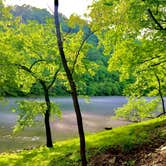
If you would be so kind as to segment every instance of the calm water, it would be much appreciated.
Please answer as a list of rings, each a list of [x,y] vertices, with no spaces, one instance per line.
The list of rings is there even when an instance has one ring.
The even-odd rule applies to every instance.
[[[16,107],[15,101],[23,100],[26,98],[8,98],[8,103],[4,104],[0,103],[0,152],[10,151],[33,147],[34,146],[45,145],[45,131],[43,123],[41,118],[41,122],[31,128],[27,128],[23,131],[20,132],[15,135],[12,134],[12,130],[15,124],[17,118],[17,114],[12,112],[12,107]],[[117,97],[92,97],[88,103],[85,99],[79,99],[81,109],[83,116],[84,128],[86,133],[90,133],[100,131],[104,129],[104,127],[117,127],[117,126],[129,123],[124,121],[113,120],[109,117],[114,114],[114,109],[123,105],[128,100],[124,97]],[[62,111],[62,118],[58,119],[57,117],[52,118],[51,125],[53,140],[61,140],[77,136],[77,131],[76,120],[72,103],[72,99],[68,97],[63,98],[51,98],[52,102],[58,103]],[[44,100],[41,98],[31,98],[27,100]]]

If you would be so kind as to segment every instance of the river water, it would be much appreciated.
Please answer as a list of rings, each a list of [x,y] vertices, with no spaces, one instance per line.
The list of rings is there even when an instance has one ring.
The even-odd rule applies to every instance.
[[[4,152],[17,150],[30,148],[36,146],[45,145],[45,131],[44,127],[43,118],[41,118],[41,122],[30,128],[27,128],[20,132],[14,135],[12,131],[17,119],[17,114],[11,111],[12,107],[16,107],[16,101],[25,100],[25,98],[7,98],[8,104],[0,103],[0,152]],[[110,97],[91,97],[87,103],[86,99],[81,98],[79,101],[83,117],[84,128],[86,134],[93,133],[99,131],[104,130],[105,127],[115,127],[127,124],[129,123],[127,121],[111,119],[111,115],[112,117],[116,108],[121,106],[127,102],[127,100],[125,97],[117,96]],[[55,117],[51,118],[51,124],[52,136],[54,141],[58,140],[62,140],[78,136],[77,131],[77,125],[74,111],[72,103],[72,99],[69,97],[64,97],[62,98],[51,98],[51,101],[58,103],[62,111],[62,117],[60,118]],[[29,98],[26,100],[37,100],[44,101],[43,98]]]

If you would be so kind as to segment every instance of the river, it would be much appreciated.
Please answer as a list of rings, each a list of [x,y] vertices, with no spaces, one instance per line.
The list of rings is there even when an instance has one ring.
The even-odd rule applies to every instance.
[[[0,152],[12,151],[30,148],[36,146],[45,145],[45,131],[43,121],[41,118],[41,122],[30,128],[27,128],[20,132],[14,135],[12,133],[13,128],[16,122],[17,114],[11,111],[12,107],[16,107],[16,101],[25,100],[25,98],[7,98],[8,102],[7,104],[0,103]],[[114,111],[117,107],[121,106],[128,101],[125,97],[117,96],[110,97],[91,97],[87,103],[86,99],[81,98],[79,101],[83,117],[84,128],[86,134],[97,132],[102,130],[106,127],[115,127],[123,125],[128,124],[128,122],[122,120],[110,119],[114,115]],[[72,104],[72,99],[69,97],[64,97],[60,98],[51,98],[51,101],[58,103],[62,111],[62,118],[55,118],[57,117],[52,118],[51,123],[52,136],[54,141],[58,140],[62,140],[78,136],[77,131],[77,127],[75,115],[74,110]],[[29,98],[26,100],[38,100],[42,101],[44,98]]]

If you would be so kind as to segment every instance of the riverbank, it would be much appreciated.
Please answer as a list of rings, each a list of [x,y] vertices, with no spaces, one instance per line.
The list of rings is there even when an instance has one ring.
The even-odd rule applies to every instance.
[[[111,150],[114,150],[114,152],[119,152],[119,154],[124,153],[131,153],[134,149],[143,147],[145,145],[150,146],[148,145],[153,144],[153,141],[159,139],[165,140],[166,134],[166,117],[158,118],[144,122],[130,125],[112,129],[108,131],[104,131],[94,134],[86,136],[87,148],[87,152],[88,164],[95,165],[94,158],[96,162],[99,155],[105,154]],[[79,139],[70,139],[72,140],[57,142],[54,144],[54,148],[49,149],[45,147],[42,147],[31,150],[25,150],[20,152],[10,153],[5,153],[0,155],[0,165],[5,165],[5,166],[9,165],[16,166],[28,165],[43,166],[52,166],[50,165],[62,166],[66,165],[71,166],[75,166],[80,164],[79,149]],[[113,155],[113,158],[109,157],[107,161],[116,163],[116,159]],[[123,161],[126,162],[131,162],[129,161]]]

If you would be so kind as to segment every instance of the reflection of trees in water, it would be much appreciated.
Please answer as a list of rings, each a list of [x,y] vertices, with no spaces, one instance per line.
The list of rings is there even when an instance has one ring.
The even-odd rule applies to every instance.
[[[0,151],[4,151],[9,150],[9,143],[13,150],[22,148],[26,148],[30,145],[33,146],[44,145],[45,139],[44,126],[43,122],[31,128],[27,128],[11,138],[7,136],[12,134],[12,130],[15,123],[17,117],[16,113],[11,112],[11,106],[16,106],[15,102],[18,100],[23,100],[26,98],[8,98],[9,100],[8,104],[3,107],[3,112],[1,103],[0,106],[0,118],[1,116],[0,125],[0,134],[3,139],[0,143],[1,150]],[[114,120],[110,120],[110,116],[107,116],[112,114],[114,108],[122,104],[126,101],[125,97],[92,97],[88,104],[84,99],[80,99],[81,108],[83,115],[83,119],[86,132],[90,133],[102,130],[106,127],[117,127],[115,126],[126,124],[125,122],[121,121]],[[62,140],[73,137],[77,137],[77,128],[75,116],[72,105],[72,99],[67,97],[65,98],[52,98],[52,101],[59,103],[62,109],[62,118],[60,119],[56,118],[55,121],[51,121],[51,125],[53,132],[53,136],[54,140]],[[41,101],[45,99],[40,98],[35,99],[36,100]],[[30,98],[27,100],[34,100],[34,99]],[[3,146],[1,145],[3,141]],[[20,144],[21,141],[21,146]]]

